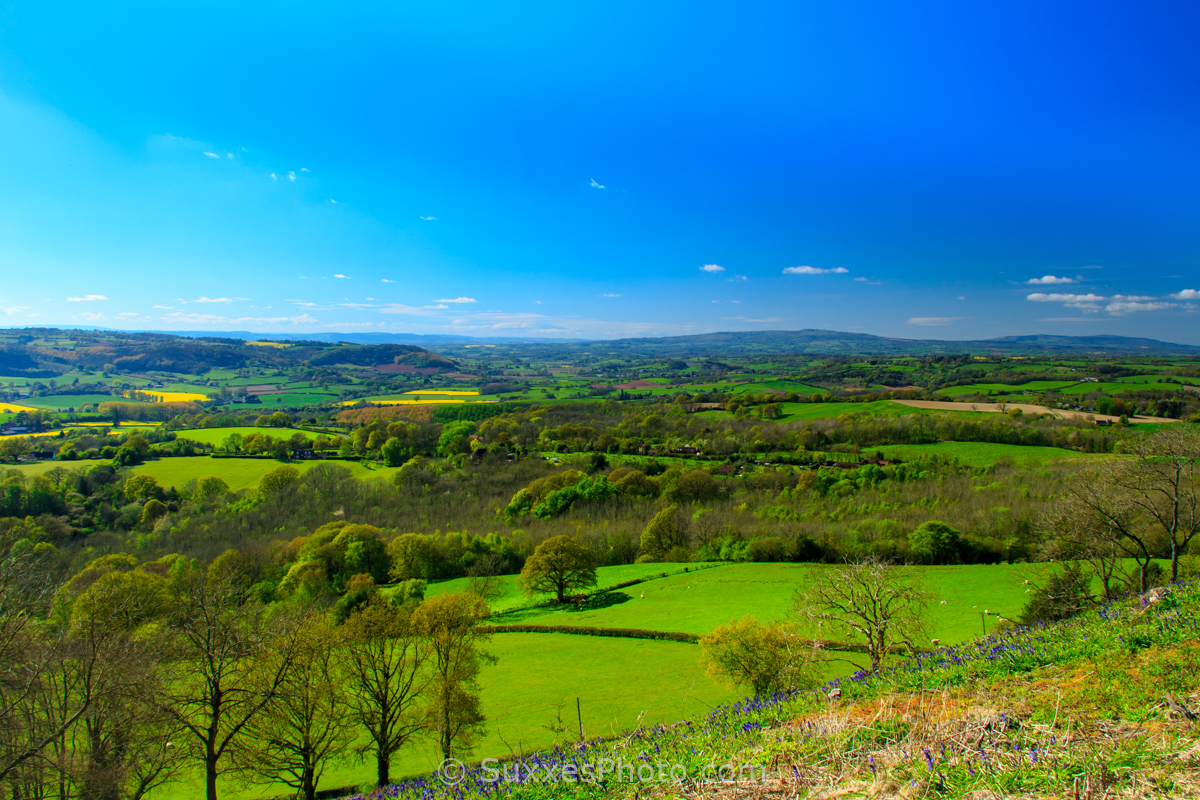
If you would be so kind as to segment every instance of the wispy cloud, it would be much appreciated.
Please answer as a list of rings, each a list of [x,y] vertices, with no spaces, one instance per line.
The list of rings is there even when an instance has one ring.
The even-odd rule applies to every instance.
[[[93,294],[88,295],[71,297],[66,298],[68,302],[83,302],[104,301],[108,299],[106,295]]]
[[[424,221],[435,221],[437,218],[434,216],[425,216],[423,215],[419,217],[419,218]]]
[[[623,294],[619,293],[605,293],[600,296],[607,298],[618,298],[623,297]]]
[[[310,172],[312,171],[305,167],[301,167],[300,170],[300,172]]]
[[[210,151],[204,151],[202,155],[215,159],[219,159],[222,157],[218,154]]]
[[[859,282],[867,282],[868,278],[861,276],[857,276],[853,278],[853,280]]]
[[[388,314],[412,316],[435,316],[439,310],[446,308],[446,306],[434,307],[425,306],[419,307],[403,304],[390,304],[380,308],[380,313],[384,314]]]
[[[174,310],[174,307],[167,306],[161,305],[154,305],[151,309],[164,310]]]
[[[333,277],[337,279],[349,279],[349,277],[343,274],[335,274],[331,277]]]
[[[731,317],[721,317],[720,319],[724,321],[737,321],[755,323],[772,323],[779,322],[783,319],[779,317],[761,318],[751,318],[743,316],[733,316]]]
[[[783,274],[808,275],[831,274],[845,274],[850,271],[844,267],[826,268],[820,268],[807,265],[802,265],[798,266],[788,267],[783,270]]]
[[[1077,279],[1066,277],[1060,277],[1052,275],[1046,275],[1042,277],[1029,279],[1026,283],[1032,285],[1050,285],[1069,284],[1076,283]]]
[[[731,282],[743,282],[749,280],[747,276],[738,274],[736,274],[728,280]]]
[[[0,310],[4,311],[6,315],[10,316],[23,310],[25,310],[29,307],[19,306],[15,306],[7,307],[0,306]]]
[[[606,186],[597,182],[593,177],[589,184],[591,188],[600,189],[606,189]]]
[[[288,180],[294,182],[296,179],[296,173],[293,171],[288,171],[287,176]]]
[[[251,323],[256,324],[279,324],[286,323],[294,325],[311,325],[319,323],[319,320],[305,313],[295,316],[263,317],[244,317],[232,318],[220,315],[196,313],[186,313],[177,311],[170,314],[163,315],[160,319],[165,322],[176,324],[183,323],[197,325],[226,325]]]
[[[270,178],[273,180],[277,180],[277,175],[273,172],[270,173]]]
[[[907,324],[922,326],[944,326],[963,318],[961,317],[914,317],[907,320]]]
[[[1192,289],[1184,289],[1177,293],[1170,295],[1171,298],[1179,300],[1200,300],[1200,290]]]
[[[390,279],[384,278],[380,280],[382,281],[380,282],[387,283],[394,283],[395,281]]]
[[[724,267],[716,264],[706,264],[699,267],[700,270],[712,274],[719,274],[726,271]]]
[[[438,299],[436,303],[464,304],[471,304],[479,302],[475,298],[463,296],[447,299]]]
[[[191,302],[198,303],[220,303],[241,302],[248,301],[249,298],[236,297],[236,298],[221,297],[217,298],[210,298],[203,296]]]
[[[107,319],[103,313],[95,312],[84,312],[78,315],[78,316],[89,322],[96,322],[105,321]]]

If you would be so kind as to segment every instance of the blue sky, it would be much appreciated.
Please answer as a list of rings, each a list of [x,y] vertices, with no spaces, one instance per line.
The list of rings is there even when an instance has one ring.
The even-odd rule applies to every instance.
[[[501,336],[613,337],[729,330],[827,328],[915,338],[970,338],[1033,333],[1139,335],[1200,345],[1200,5],[1193,2],[701,3],[65,3],[44,0],[0,5],[0,325],[66,324],[161,330],[384,331]]]

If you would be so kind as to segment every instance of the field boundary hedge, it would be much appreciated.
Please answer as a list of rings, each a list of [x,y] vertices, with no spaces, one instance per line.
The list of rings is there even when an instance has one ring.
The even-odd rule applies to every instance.
[[[621,628],[608,628],[589,626],[569,626],[522,624],[481,625],[477,630],[483,633],[543,633],[674,641],[693,644],[698,644],[703,636],[693,633]],[[858,653],[867,653],[866,644],[819,639],[814,640],[801,640],[801,644],[806,647],[815,647],[820,650]],[[894,645],[888,649],[891,654],[902,654],[908,652],[906,648]]]
[[[657,631],[641,629],[607,628],[584,626],[563,626],[510,624],[482,626],[478,629],[485,633],[557,633],[579,635],[675,641],[696,644],[701,639],[699,635],[681,632]]]

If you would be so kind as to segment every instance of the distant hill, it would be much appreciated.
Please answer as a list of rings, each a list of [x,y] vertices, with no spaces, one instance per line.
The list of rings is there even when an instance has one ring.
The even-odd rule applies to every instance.
[[[1125,355],[1200,356],[1200,346],[1133,337],[1029,335],[965,341],[890,338],[866,334],[812,329],[785,331],[719,332],[671,337],[649,337],[602,340],[524,339],[511,337],[477,338],[460,336],[376,333],[269,334],[245,332],[176,334],[69,328],[0,329],[0,374],[50,378],[75,366],[116,369],[123,372],[155,370],[184,374],[202,372],[212,367],[237,368],[253,365],[285,367],[289,365],[375,367],[452,371],[458,367],[448,355],[470,345],[486,343],[508,348],[530,358],[553,358],[588,352],[647,358],[679,358],[703,356],[804,355],[1021,355],[1109,357]],[[274,341],[287,346],[266,348],[251,342]],[[443,354],[428,349],[437,346]]]
[[[719,332],[671,337],[648,337],[605,340],[525,338],[515,337],[474,337],[440,334],[374,333],[323,333],[302,335],[307,341],[346,342],[369,345],[400,344],[450,348],[479,343],[533,347],[545,354],[562,347],[583,350],[603,347],[607,351],[651,356],[773,353],[895,355],[957,354],[1106,355],[1140,354],[1169,355],[1200,355],[1200,346],[1172,343],[1143,338],[1114,336],[1063,336],[1039,334],[979,340],[908,339],[813,329],[794,331]],[[295,338],[295,334],[254,334],[247,332],[235,332],[223,335],[283,341]],[[212,334],[188,333],[197,336]]]
[[[253,366],[281,368],[304,365],[316,368],[340,366],[367,368],[404,366],[430,373],[455,370],[456,362],[420,346],[390,343],[365,345],[291,338],[281,346],[262,346],[263,338],[249,333],[245,339],[224,335],[187,336],[161,333],[49,328],[26,328],[22,329],[0,329],[0,375],[51,378],[77,367],[123,373],[162,372],[181,374],[202,374],[213,368],[236,369]]]
[[[796,331],[724,332],[675,337],[622,339],[602,343],[610,351],[654,355],[779,354],[786,353],[809,354],[920,355],[943,354],[1004,355],[1024,354],[1037,355],[1118,355],[1122,354],[1159,355],[1200,355],[1200,346],[1170,343],[1150,339],[1114,336],[1064,336],[1042,335],[1014,336],[972,341],[918,340],[882,337],[866,334],[807,329]]]

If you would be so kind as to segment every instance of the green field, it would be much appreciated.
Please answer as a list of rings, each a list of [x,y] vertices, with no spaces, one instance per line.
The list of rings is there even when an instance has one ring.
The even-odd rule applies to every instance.
[[[835,418],[844,413],[864,413],[890,415],[905,415],[929,413],[927,410],[909,407],[889,400],[880,400],[871,402],[781,403],[784,420],[803,420]]]
[[[164,458],[130,468],[129,475],[148,473],[154,476],[162,486],[181,487],[190,480],[211,475],[221,477],[234,492],[255,486],[264,474],[282,466],[283,462],[272,459],[214,458],[201,456],[197,457]],[[359,461],[299,461],[289,463],[303,472],[318,464],[327,463],[350,469],[354,477],[364,479],[375,477],[388,477],[397,470],[390,468],[367,469]]]
[[[126,469],[126,475],[151,474],[163,486],[180,488],[190,480],[213,475],[223,478],[234,492],[256,486],[263,475],[283,465],[283,462],[268,458],[211,458],[206,456],[157,459]],[[390,477],[397,469],[384,467],[369,469],[357,461],[314,461],[289,462],[302,472],[318,464],[327,463],[349,469],[355,478]],[[17,469],[29,475],[40,475],[56,467],[72,470],[111,462],[107,460],[45,461],[28,464],[4,465],[1,469]]]
[[[761,620],[784,619],[789,613],[793,592],[804,583],[813,566],[805,564],[746,564],[726,565],[689,573],[681,573],[614,592],[603,607],[583,609],[538,608],[498,614],[494,621],[499,624],[566,625],[645,629],[703,634],[732,619],[751,613]],[[1016,617],[1024,604],[1027,586],[1023,581],[1034,579],[1052,565],[1039,564],[920,567],[925,587],[935,596],[930,617],[931,636],[948,643],[965,641],[980,632],[982,610],[986,609],[1002,616]]]
[[[245,437],[256,434],[270,435],[275,438],[289,439],[298,432],[311,440],[319,435],[308,431],[286,428],[256,427],[241,426],[243,427],[188,429],[175,431],[176,437],[219,446],[226,438],[235,433]]]
[[[1003,394],[1019,394],[1025,392],[1035,392],[1040,393],[1053,389],[1061,391],[1065,389],[1076,385],[1077,381],[1033,381],[1017,385],[980,383],[968,385],[948,387],[937,391],[936,394],[954,397],[967,395],[996,393]]]
[[[21,398],[16,404],[29,407],[33,409],[53,411],[71,408],[78,409],[81,405],[115,401],[134,402],[124,398],[101,394],[81,394],[79,395],[56,395],[37,397]]]
[[[686,569],[694,571],[709,565],[694,563],[650,563],[601,567],[597,569],[598,579],[597,586],[602,589],[632,580],[652,576],[682,572]],[[518,575],[498,576],[503,585],[503,593],[491,600],[489,606],[493,612],[502,612],[539,602],[545,602],[545,597],[531,599],[524,595],[517,582]],[[458,578],[430,583],[427,590],[427,596],[461,592],[469,588],[472,578]]]
[[[884,453],[885,457],[910,461],[931,456],[945,456],[955,458],[963,464],[971,466],[990,466],[1002,458],[1010,458],[1019,463],[1031,462],[1041,464],[1066,458],[1075,459],[1096,458],[1096,455],[1052,447],[1011,445],[1006,444],[970,442],[943,442],[932,444],[904,445],[889,445],[876,448]]]

